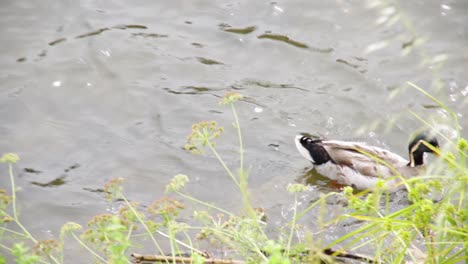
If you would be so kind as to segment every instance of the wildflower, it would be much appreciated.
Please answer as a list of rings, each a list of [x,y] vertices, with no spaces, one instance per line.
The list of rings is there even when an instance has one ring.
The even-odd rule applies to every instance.
[[[155,201],[149,206],[148,211],[150,213],[155,215],[168,213],[174,215],[178,215],[178,210],[184,208],[183,204],[178,201],[173,199],[166,196],[162,198]]]
[[[188,224],[184,223],[177,222],[173,221],[172,220],[169,224],[170,227],[172,231],[176,233],[179,232],[187,230],[190,226]]]
[[[199,240],[204,240],[208,239],[211,233],[211,231],[204,229],[203,229],[198,233],[196,235],[196,239]]]
[[[104,190],[106,194],[105,196],[107,200],[111,201],[112,200],[119,197],[123,189],[122,185],[124,181],[124,179],[122,178],[113,178],[104,185]]]
[[[184,208],[183,204],[175,200],[168,197],[164,197],[158,200],[157,200],[150,205],[148,209],[148,212],[154,215],[158,215],[162,216],[164,220],[163,225],[167,225],[168,224],[179,214],[179,210]]]
[[[381,179],[379,179],[376,183],[375,185],[376,189],[381,189],[385,188],[385,181]]]
[[[160,226],[161,225],[152,220],[149,220],[145,222],[146,227],[150,230],[151,234],[152,233],[156,232],[159,228]]]
[[[468,149],[468,141],[466,139],[462,138],[458,141],[458,148],[463,151],[467,151]]]
[[[206,211],[194,211],[193,216],[195,219],[206,222],[207,219],[211,219],[212,218],[210,214]]]
[[[203,148],[208,145],[214,148],[214,144],[212,141],[220,136],[223,131],[224,133],[224,128],[217,126],[217,121],[206,121],[198,123],[192,125],[192,130],[191,134],[187,137],[187,144],[185,145],[185,149],[190,151],[195,154],[203,154]]]
[[[121,208],[119,211],[120,220],[123,222],[121,223],[127,227],[129,227],[132,223],[136,223],[139,222],[139,219],[144,219],[144,214],[141,213],[135,210],[132,210],[132,208],[136,208],[139,204],[135,202],[130,202],[130,205]],[[133,225],[133,228],[136,229],[136,225]]]
[[[61,227],[60,234],[60,240],[63,241],[66,235],[73,232],[74,231],[82,229],[82,226],[74,222],[69,222],[65,224]]]
[[[427,225],[431,220],[433,217],[435,209],[434,205],[432,201],[428,199],[422,199],[419,203],[419,205],[415,211],[414,211],[412,216],[414,223],[417,223],[423,226]]]
[[[11,202],[11,197],[7,195],[7,194],[6,190],[2,189],[0,189],[0,224],[13,221],[12,217],[7,214],[6,211],[7,208],[9,203]]]
[[[185,186],[186,182],[190,181],[189,180],[188,176],[181,174],[177,174],[179,175],[174,176],[170,183],[166,186],[166,193],[170,192],[174,192],[178,191],[183,187]]]
[[[98,215],[94,217],[88,222],[88,226],[90,227],[95,226],[99,227],[104,226],[111,222],[112,222],[112,218],[115,217],[111,214],[106,214],[108,213],[104,214]]]
[[[6,153],[0,158],[0,162],[3,163],[15,163],[20,159],[18,155],[13,153]]]
[[[429,186],[433,189],[434,189],[438,191],[442,191],[443,187],[442,182],[439,180],[430,180],[427,182],[428,186]]]
[[[74,222],[69,222],[65,224],[64,224],[61,229],[61,234],[64,233],[72,232],[78,230],[82,229],[82,226]]]
[[[58,251],[60,247],[60,245],[54,240],[49,239],[49,240],[38,241],[34,247],[34,251],[36,255],[41,256],[49,256],[52,252],[53,251]]]
[[[8,196],[6,190],[4,189],[0,189],[0,210],[4,210],[9,203],[10,203],[11,199],[12,198]]]
[[[455,213],[456,210],[454,205],[449,203],[450,204],[445,204],[444,207],[445,213],[450,215],[451,214]]]
[[[88,229],[82,234],[82,238],[90,243],[91,243],[105,251],[110,247],[116,243],[121,241],[124,234],[128,232],[128,228],[124,225],[121,219],[117,216],[109,214],[102,214],[94,217],[88,224]]]
[[[425,195],[431,191],[428,184],[427,184],[423,182],[416,182],[414,185],[414,189],[421,197],[421,195]]]
[[[221,105],[226,105],[234,103],[234,102],[239,100],[243,98],[244,97],[240,94],[235,92],[228,92],[223,96],[221,101],[220,102]]]

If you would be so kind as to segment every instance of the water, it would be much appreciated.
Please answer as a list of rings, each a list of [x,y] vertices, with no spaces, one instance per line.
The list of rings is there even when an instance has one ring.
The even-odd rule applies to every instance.
[[[204,120],[216,120],[229,129],[233,121],[229,109],[218,105],[219,98],[228,91],[236,90],[248,98],[237,104],[245,141],[246,164],[251,167],[251,189],[254,203],[263,208],[278,226],[288,220],[292,199],[283,189],[290,182],[311,182],[311,190],[301,198],[304,204],[329,191],[327,180],[316,175],[303,180],[311,167],[296,151],[293,140],[297,133],[307,131],[333,138],[348,139],[359,138],[405,155],[408,135],[423,125],[407,111],[412,109],[433,124],[447,124],[449,132],[454,132],[446,113],[433,102],[405,84],[409,80],[426,89],[458,114],[463,129],[467,127],[468,80],[466,74],[468,63],[467,1],[419,1],[388,3],[377,1],[139,1],[135,2],[121,1],[17,1],[1,3],[0,97],[0,150],[18,153],[22,159],[15,169],[17,178],[19,206],[24,224],[39,238],[57,238],[60,226],[69,220],[84,224],[94,215],[111,210],[98,190],[112,177],[124,177],[126,197],[147,205],[163,195],[164,187],[175,174],[184,173],[192,179],[186,191],[198,198],[234,211],[239,210],[239,195],[213,156],[194,156],[182,149],[192,124]],[[237,166],[237,139],[233,128],[227,130],[218,143],[219,150],[230,166]],[[339,202],[331,202],[330,212],[341,213],[343,206]],[[329,238],[348,232],[345,228],[334,228]],[[0,184],[1,188],[9,188],[5,177]],[[7,170],[3,164],[0,168],[4,176]]]

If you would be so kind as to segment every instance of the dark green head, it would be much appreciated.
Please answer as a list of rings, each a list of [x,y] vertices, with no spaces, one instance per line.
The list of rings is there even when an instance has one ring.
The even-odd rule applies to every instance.
[[[428,131],[424,131],[416,135],[413,140],[409,143],[408,150],[409,148],[410,164],[408,164],[412,167],[416,166],[423,165],[423,157],[425,152],[430,153],[434,153],[434,151],[422,142],[426,142],[435,148],[439,148],[439,144],[434,134]]]

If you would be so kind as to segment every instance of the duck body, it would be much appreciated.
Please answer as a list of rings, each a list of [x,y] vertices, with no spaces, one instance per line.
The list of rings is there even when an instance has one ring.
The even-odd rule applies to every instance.
[[[312,162],[317,172],[322,175],[336,181],[341,184],[352,186],[356,189],[366,189],[374,187],[377,181],[381,179],[386,179],[399,174],[406,178],[414,176],[420,173],[423,168],[422,159],[423,152],[431,152],[421,148],[420,140],[427,140],[425,136],[417,138],[411,142],[409,147],[410,153],[410,161],[409,161],[398,155],[382,148],[368,145],[362,142],[352,142],[336,140],[313,139],[307,136],[299,135],[295,139],[296,146],[300,153],[307,159]],[[399,181],[398,177],[394,177],[393,179],[385,181],[387,186],[395,186]],[[434,146],[438,147],[438,143],[435,140]],[[416,160],[414,155],[417,155]]]

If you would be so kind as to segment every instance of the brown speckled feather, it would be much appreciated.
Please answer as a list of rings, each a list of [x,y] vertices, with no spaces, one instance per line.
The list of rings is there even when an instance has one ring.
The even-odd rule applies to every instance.
[[[323,141],[321,144],[327,151],[330,156],[337,165],[350,167],[363,175],[371,177],[382,177],[384,178],[395,175],[395,171],[382,163],[377,162],[378,159],[383,161],[405,176],[411,176],[406,174],[417,174],[417,168],[413,168],[407,167],[408,161],[400,156],[389,151],[378,147],[370,146],[364,143],[358,142],[349,142],[329,140],[327,141]],[[402,168],[414,169],[410,170],[401,171]]]

